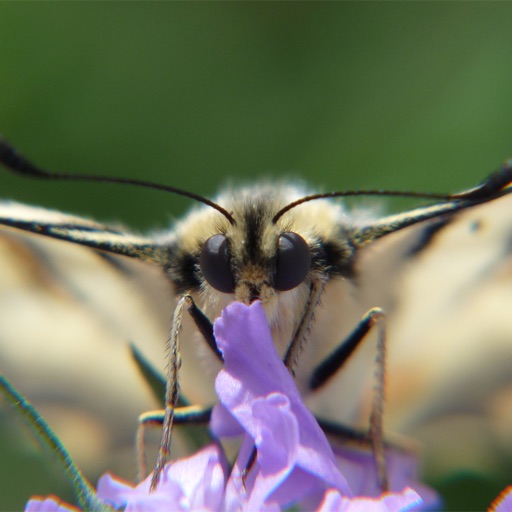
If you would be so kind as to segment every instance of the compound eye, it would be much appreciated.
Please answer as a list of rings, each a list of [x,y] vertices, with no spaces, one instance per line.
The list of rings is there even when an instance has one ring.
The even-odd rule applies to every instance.
[[[228,243],[226,237],[220,233],[209,238],[203,246],[200,257],[199,262],[200,267],[206,280],[212,287],[221,292],[226,293],[233,293],[235,285],[230,263],[230,259]]]
[[[297,234],[292,232],[285,232],[279,236],[278,245],[278,253],[276,269],[275,285],[277,290],[284,291],[290,290],[294,288],[304,281],[310,269],[311,261],[311,256],[309,247],[305,240]]]

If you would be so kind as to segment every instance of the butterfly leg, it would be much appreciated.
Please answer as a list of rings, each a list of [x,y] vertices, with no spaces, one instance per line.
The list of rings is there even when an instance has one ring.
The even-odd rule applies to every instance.
[[[372,308],[363,317],[359,323],[349,336],[314,369],[310,382],[310,389],[315,390],[322,386],[342,367],[353,352],[366,337],[369,331],[376,325],[378,331],[377,352],[376,361],[375,384],[370,417],[369,435],[372,445],[376,464],[379,483],[383,491],[388,490],[389,486],[384,452],[383,429],[383,409],[385,386],[385,361],[386,343],[385,316],[383,310],[379,308]]]
[[[135,345],[131,342],[130,347],[131,355],[138,368],[142,374],[145,380],[150,386],[157,400],[161,401],[165,394],[166,380],[161,374]],[[188,310],[198,329],[208,345],[219,359],[222,363],[222,356],[217,347],[213,334],[213,324],[195,303],[193,299],[190,295],[185,295],[184,297]],[[191,405],[186,398],[180,393],[178,399],[178,406]]]
[[[169,342],[166,389],[165,396],[165,409],[162,424],[162,436],[155,469],[153,475],[151,482],[150,489],[155,490],[158,484],[160,477],[165,465],[170,449],[173,423],[179,396],[178,372],[181,363],[180,358],[180,348],[179,350],[180,339],[179,335],[181,330],[183,313],[186,306],[186,296],[181,296],[178,301],[173,315]]]
[[[145,444],[145,432],[148,427],[162,427],[165,419],[165,410],[161,409],[147,412],[140,415],[138,421],[138,426],[136,438],[137,474],[138,481],[142,481],[147,475],[147,466]],[[212,407],[190,406],[186,406],[175,409],[174,422],[177,425],[205,425],[209,423],[211,417]]]
[[[189,294],[184,294],[178,301],[173,316],[169,344],[169,351],[168,370],[166,386],[164,415],[161,422],[162,428],[162,438],[155,468],[150,487],[153,491],[157,486],[170,450],[173,424],[179,397],[179,389],[178,376],[180,364],[179,334],[182,326],[183,313],[185,309],[189,311],[197,326],[208,344],[222,361],[222,357],[217,347],[213,334],[213,326],[210,321],[196,305],[193,299]],[[145,473],[145,464],[142,457],[138,460]],[[147,423],[155,423],[154,418],[148,417]]]
[[[291,374],[295,376],[295,369],[307,339],[314,316],[314,312],[320,301],[321,295],[324,289],[324,282],[319,279],[311,282],[310,289],[301,322],[298,326],[283,358],[283,362]]]
[[[208,345],[220,361],[223,361],[222,355],[217,346],[214,336],[213,329],[213,325],[209,318],[208,318],[196,304],[192,296],[187,294],[185,297],[187,304],[188,311],[202,336]]]

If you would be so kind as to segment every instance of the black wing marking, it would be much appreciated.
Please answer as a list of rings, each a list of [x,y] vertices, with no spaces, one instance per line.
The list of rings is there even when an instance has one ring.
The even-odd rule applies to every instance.
[[[151,239],[132,234],[88,219],[63,213],[53,210],[30,206],[4,199],[0,204],[0,224],[6,226],[65,241],[116,254],[130,257],[149,262],[163,264],[164,250]]]

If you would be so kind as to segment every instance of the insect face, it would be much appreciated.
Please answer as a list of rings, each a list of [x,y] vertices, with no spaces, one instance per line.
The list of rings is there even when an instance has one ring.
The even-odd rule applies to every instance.
[[[351,275],[353,253],[343,221],[344,212],[341,207],[328,200],[314,202],[290,212],[274,223],[272,218],[281,208],[305,194],[303,190],[287,185],[276,186],[258,185],[225,193],[216,200],[231,214],[237,223],[233,224],[210,208],[203,208],[190,214],[185,220],[178,224],[172,235],[165,242],[169,252],[167,272],[177,294],[191,293],[210,318],[215,318],[226,305],[235,300],[249,304],[257,299],[261,301],[278,342],[279,349],[283,353],[303,315],[312,281],[321,281],[326,284],[333,279],[343,279]]]

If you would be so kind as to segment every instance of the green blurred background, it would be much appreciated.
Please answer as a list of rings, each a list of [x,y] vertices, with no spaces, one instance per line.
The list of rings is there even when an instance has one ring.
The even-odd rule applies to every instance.
[[[246,181],[255,177],[298,176],[325,190],[369,187],[449,192],[472,186],[512,154],[512,3],[303,3],[122,3],[0,3],[0,131],[21,150],[42,165],[56,170],[150,179],[210,195],[228,181]],[[30,182],[6,174],[1,177],[2,196],[108,220],[119,220],[138,229],[164,226],[188,207],[188,201],[156,192],[98,185],[49,184]],[[64,494],[59,476],[31,453],[16,450],[2,432],[0,468],[0,510],[21,508],[29,492]],[[467,491],[456,490],[457,500],[448,502],[450,508],[468,509]],[[19,480],[24,471],[31,489],[23,488]],[[483,504],[492,500],[484,489]]]

